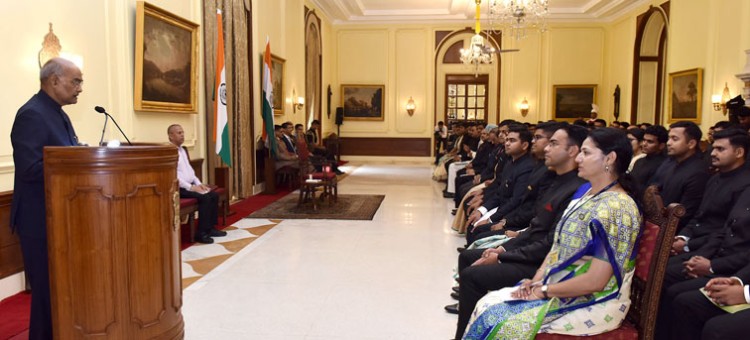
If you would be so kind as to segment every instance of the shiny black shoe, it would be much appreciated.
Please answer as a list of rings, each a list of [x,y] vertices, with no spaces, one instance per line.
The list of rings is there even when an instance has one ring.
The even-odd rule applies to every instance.
[[[209,233],[210,238],[211,237],[222,237],[227,235],[227,232],[221,230],[213,229],[213,227]]]
[[[452,286],[452,291],[456,293],[459,293],[460,291],[460,290],[459,286],[454,286],[453,288]]]
[[[197,243],[207,244],[211,244],[215,242],[214,241],[210,236],[206,235],[202,235],[200,236],[196,236],[194,241]]]
[[[446,198],[454,198],[455,194],[453,193],[447,192],[443,192],[443,197]]]
[[[455,216],[457,212],[457,209],[452,209],[451,214],[452,215],[454,215]]]
[[[459,300],[459,293],[457,292],[452,292],[450,295],[453,299],[458,300]]]
[[[464,247],[457,247],[457,251],[460,253],[461,253],[467,249]]]
[[[446,312],[453,314],[459,314],[459,305],[458,303],[454,303],[456,304],[447,305],[443,308],[447,311]]]

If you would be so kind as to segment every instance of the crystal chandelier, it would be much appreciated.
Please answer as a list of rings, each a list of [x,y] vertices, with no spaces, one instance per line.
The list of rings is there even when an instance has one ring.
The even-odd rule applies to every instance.
[[[460,50],[460,60],[465,64],[475,66],[475,77],[478,77],[479,64],[491,64],[494,60],[495,49],[490,46],[486,46],[484,42],[484,38],[481,34],[480,21],[480,8],[481,0],[476,0],[475,31],[475,35],[471,38],[471,42],[468,48]]]
[[[546,18],[548,14],[548,4],[549,0],[490,0],[488,5],[489,13],[490,25],[493,25],[495,21],[508,30],[509,36],[515,37],[517,41],[526,35],[526,29],[530,27],[537,28],[542,32],[546,30]]]

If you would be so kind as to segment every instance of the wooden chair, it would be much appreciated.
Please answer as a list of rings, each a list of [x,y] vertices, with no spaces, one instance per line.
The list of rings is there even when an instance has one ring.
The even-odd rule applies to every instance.
[[[337,201],[337,179],[336,174],[330,171],[330,167],[319,172],[314,170],[316,166],[315,161],[313,157],[300,157],[300,169],[299,173],[300,183],[300,197],[298,201],[298,206],[309,200],[313,200],[313,204],[314,210],[318,210],[315,195],[317,189],[321,188],[322,192],[318,199],[323,200],[327,200],[329,206]],[[306,181],[310,178],[321,181],[312,183]],[[328,165],[327,161],[323,160],[326,165],[320,165],[324,167]]]
[[[660,296],[670,250],[679,220],[685,213],[685,208],[681,205],[674,203],[665,208],[655,185],[646,189],[644,197],[644,213],[646,217],[639,241],[635,272],[631,288],[631,305],[626,318],[618,329],[585,338],[606,340],[619,339],[631,339],[650,340],[654,339],[654,333],[659,304]],[[537,335],[536,339],[544,340],[555,339],[573,339],[578,337],[566,335],[542,333]]]
[[[197,199],[193,198],[180,198],[180,208],[179,212],[180,216],[180,221],[187,220],[186,224],[188,225],[189,231],[190,243],[195,239],[196,225],[194,216],[198,209],[198,203]]]

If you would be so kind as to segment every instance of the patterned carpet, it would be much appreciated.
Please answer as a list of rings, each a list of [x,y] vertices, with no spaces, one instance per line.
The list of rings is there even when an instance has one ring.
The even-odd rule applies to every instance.
[[[227,236],[223,237],[214,237],[214,244],[196,244],[182,251],[182,288],[185,289],[228,259],[253,242],[282,221],[278,220],[254,220],[242,219],[222,230],[227,231]]]
[[[318,204],[318,210],[314,210],[312,204],[308,202],[298,206],[299,193],[294,192],[271,204],[249,215],[248,218],[298,219],[328,219],[351,220],[372,220],[385,196],[383,195],[338,195],[338,201],[331,204],[325,203]]]

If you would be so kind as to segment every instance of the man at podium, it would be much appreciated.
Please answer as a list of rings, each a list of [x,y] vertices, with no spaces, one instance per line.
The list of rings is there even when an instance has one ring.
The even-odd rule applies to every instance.
[[[40,70],[40,91],[22,106],[17,112],[11,132],[15,173],[10,222],[11,228],[19,234],[23,256],[25,270],[28,276],[32,292],[32,296],[29,331],[29,339],[52,339],[52,330],[48,262],[45,197],[43,162],[43,147],[48,146],[74,146],[78,144],[77,138],[68,115],[63,111],[62,106],[77,103],[78,96],[82,91],[82,72],[74,63],[61,58],[55,58],[46,62]]]
[[[207,244],[213,243],[212,237],[218,237],[227,235],[226,231],[221,231],[214,228],[218,221],[218,194],[211,190],[211,188],[201,183],[190,165],[189,159],[187,153],[182,146],[184,142],[184,129],[178,124],[169,125],[168,130],[167,129],[169,141],[178,147],[178,156],[177,175],[180,188],[180,198],[194,198],[198,200],[198,211],[199,215],[198,226],[195,237],[195,242]]]

